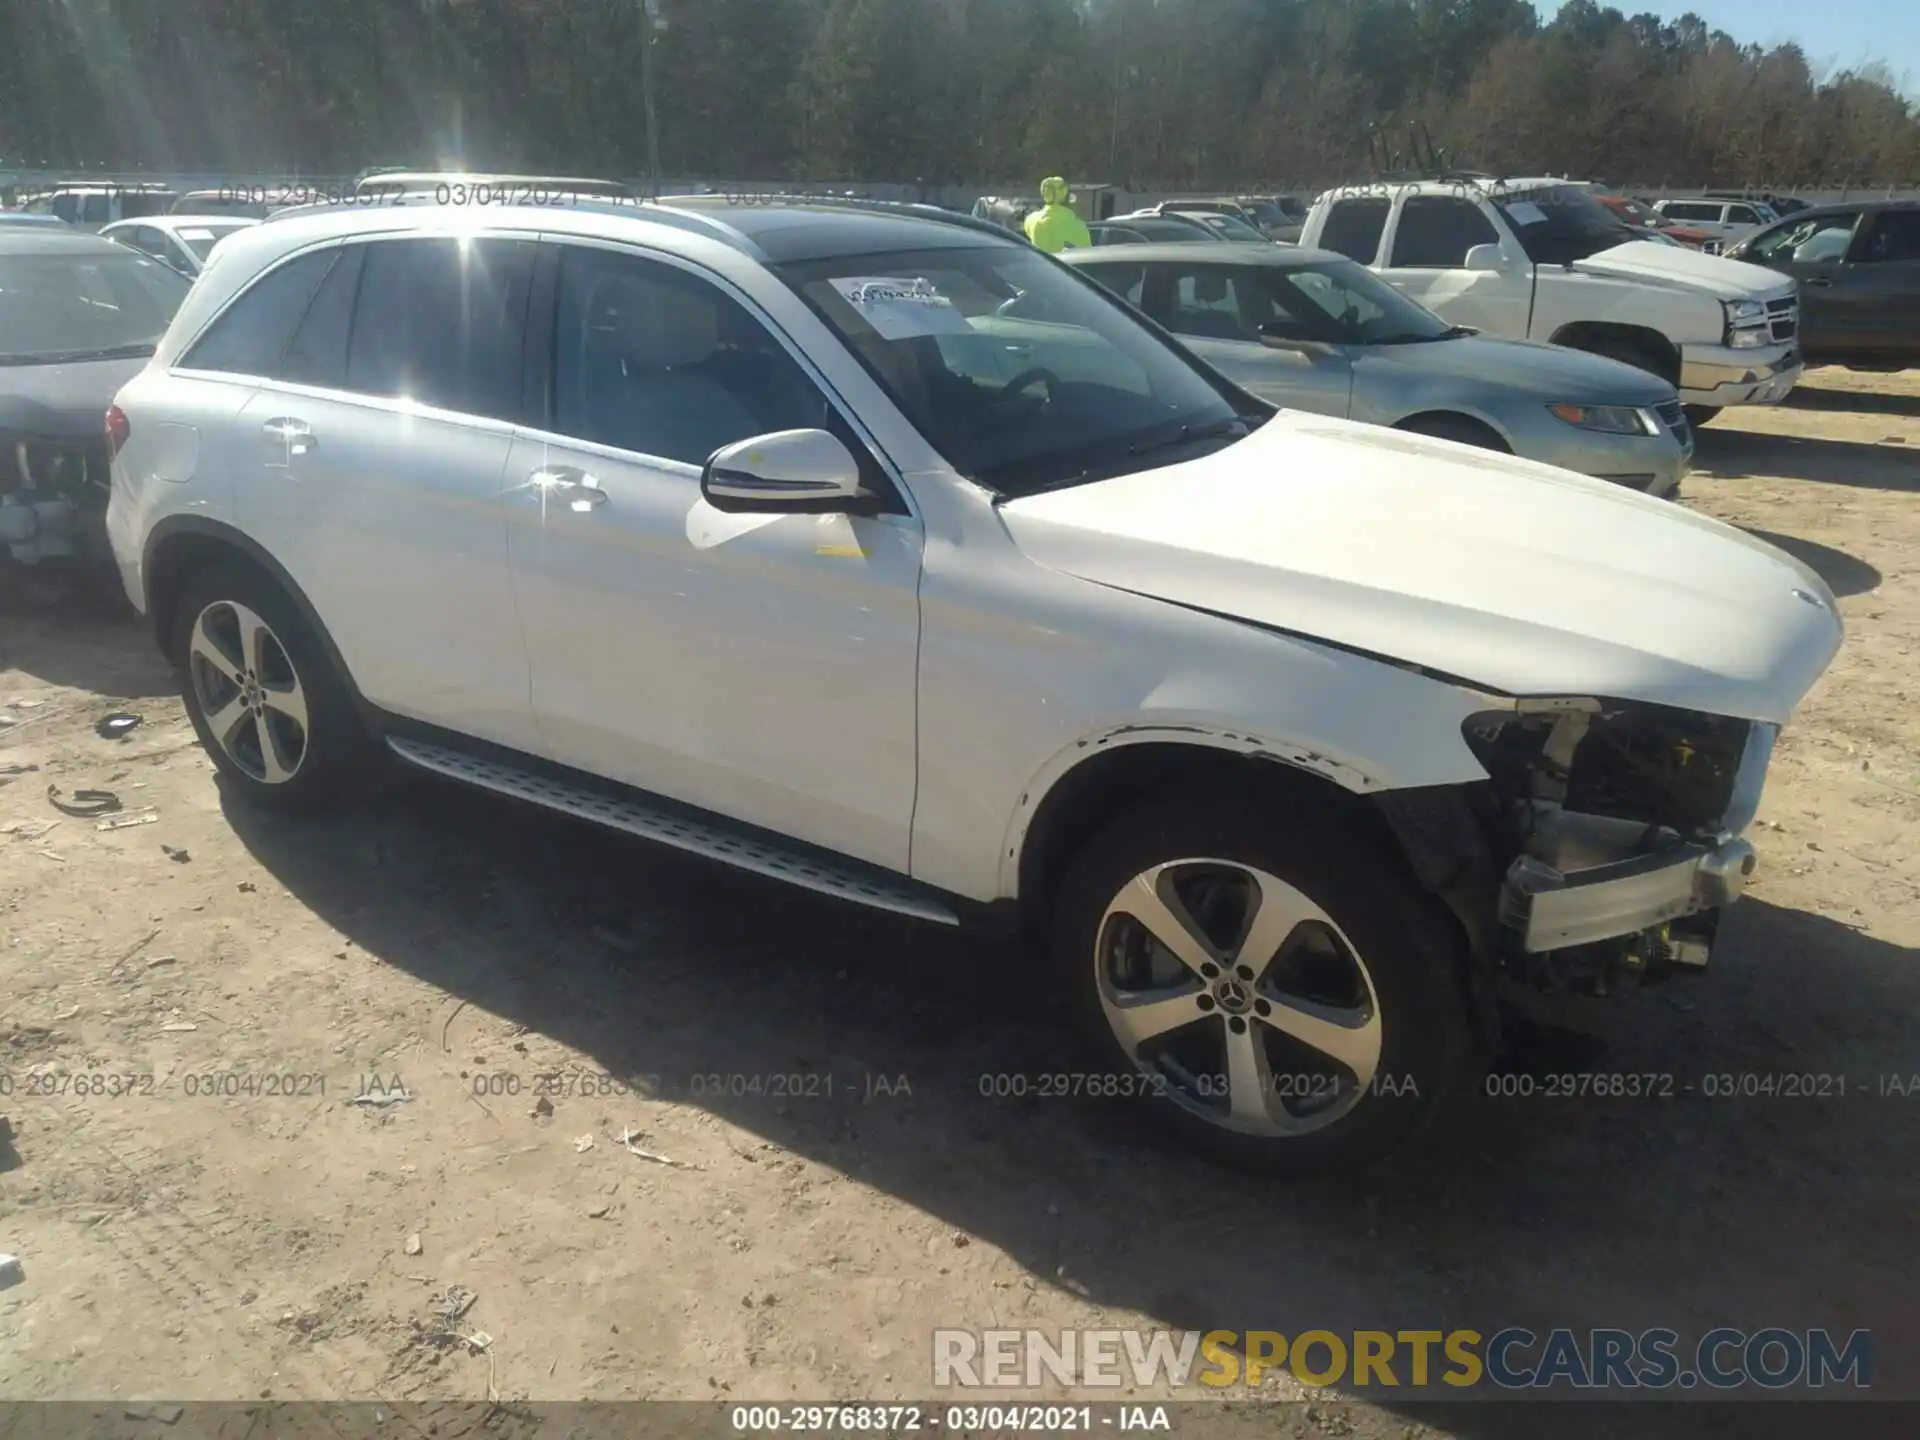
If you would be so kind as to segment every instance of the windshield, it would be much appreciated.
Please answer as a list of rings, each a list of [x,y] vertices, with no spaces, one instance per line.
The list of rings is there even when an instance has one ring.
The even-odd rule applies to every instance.
[[[1234,216],[1219,212],[1194,215],[1206,226],[1225,239],[1239,241],[1266,241],[1267,237],[1257,228]]]
[[[921,432],[963,474],[1009,498],[1191,458],[1202,444],[1229,444],[1269,412],[1195,365],[1101,288],[1032,249],[999,244],[828,258],[780,265],[775,270],[839,336]]]
[[[1268,293],[1276,307],[1301,325],[1306,333],[1298,338],[1329,339],[1345,344],[1370,345],[1421,343],[1453,338],[1463,332],[1380,279],[1366,267],[1344,260],[1296,268],[1261,267],[1269,278]]]
[[[151,353],[189,289],[189,282],[171,269],[145,256],[88,253],[0,255],[0,363],[25,364],[116,354]]]
[[[177,231],[178,236],[201,260],[205,260],[218,240],[238,229],[248,228],[241,224],[228,224],[208,223],[189,227],[180,227]]]
[[[1627,224],[1592,197],[1588,191],[1568,184],[1498,192],[1492,198],[1530,258],[1537,264],[1567,265],[1635,239]]]
[[[1630,224],[1651,228],[1668,228],[1673,223],[1637,200],[1621,197],[1617,197],[1608,202],[1603,202],[1614,214]]]

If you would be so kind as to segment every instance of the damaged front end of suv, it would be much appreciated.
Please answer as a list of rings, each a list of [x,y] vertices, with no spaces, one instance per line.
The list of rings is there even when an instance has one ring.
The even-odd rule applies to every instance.
[[[1487,774],[1483,782],[1380,794],[1375,797],[1427,888],[1444,900],[1462,924],[1476,958],[1475,979],[1483,1022],[1498,1029],[1497,1001],[1537,1002],[1614,996],[1680,974],[1700,974],[1709,963],[1721,917],[1744,890],[1757,865],[1756,851],[1743,835],[1755,816],[1779,726],[1641,702],[1582,697],[1508,700],[1494,708],[1468,715],[1461,736]]]
[[[1534,992],[1598,995],[1708,963],[1720,915],[1740,895],[1757,864],[1756,852],[1743,836],[1756,813],[1778,726],[1642,703],[1582,698],[1516,701],[1514,708],[1477,713],[1463,725],[1463,737],[1490,776],[1466,796],[1500,869],[1492,951],[1503,976]]]

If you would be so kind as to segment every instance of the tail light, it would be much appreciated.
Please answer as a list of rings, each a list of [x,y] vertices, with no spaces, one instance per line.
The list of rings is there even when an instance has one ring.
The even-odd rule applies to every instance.
[[[106,410],[104,427],[110,459],[116,457],[130,436],[130,423],[124,411],[116,405],[112,405]]]

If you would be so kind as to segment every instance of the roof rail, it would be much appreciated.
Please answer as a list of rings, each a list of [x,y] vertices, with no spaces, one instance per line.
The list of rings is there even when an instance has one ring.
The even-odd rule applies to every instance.
[[[996,223],[924,203],[880,200],[852,197],[773,193],[754,195],[749,201],[718,195],[671,196],[650,204],[672,205],[689,213],[719,203],[730,207],[745,203],[756,206],[779,205],[809,205],[875,213],[906,215],[993,235],[1002,239],[1017,238],[1010,230]]]
[[[758,254],[758,247],[741,231],[712,216],[650,200],[627,200],[583,197],[575,200],[553,201],[535,208],[548,210],[561,209],[614,216],[631,216],[713,238],[735,249]],[[381,199],[377,205],[349,198],[282,207],[271,212],[261,224],[326,214],[346,212],[363,214],[400,208],[440,207],[440,203],[431,191],[410,191]],[[497,205],[470,207],[477,210],[500,210],[510,207]]]

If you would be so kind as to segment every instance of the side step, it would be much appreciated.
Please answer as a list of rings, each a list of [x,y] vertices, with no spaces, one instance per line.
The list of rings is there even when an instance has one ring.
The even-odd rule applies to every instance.
[[[863,870],[857,862],[821,857],[648,804],[638,796],[615,796],[512,765],[402,737],[388,737],[388,745],[400,759],[419,769],[829,896],[939,924],[958,925],[959,918],[949,907],[881,872]]]

